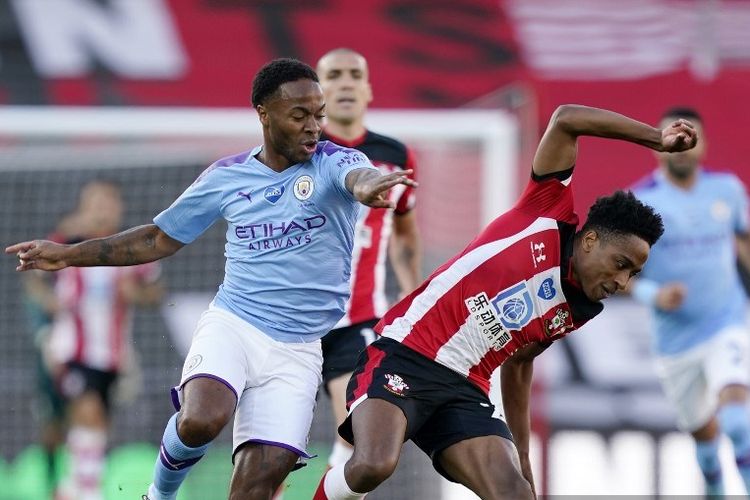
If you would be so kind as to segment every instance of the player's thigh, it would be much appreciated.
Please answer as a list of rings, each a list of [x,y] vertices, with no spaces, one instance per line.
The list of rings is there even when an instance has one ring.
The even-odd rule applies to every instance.
[[[449,370],[391,339],[381,338],[367,347],[360,355],[346,389],[346,406],[350,414],[339,427],[339,435],[350,444],[360,447],[361,443],[355,442],[353,426],[354,418],[363,419],[362,412],[356,411],[367,402],[368,411],[363,414],[368,415],[377,408],[387,408],[394,425],[406,425],[403,433],[399,426],[396,438],[401,440],[407,439],[420,427],[440,403],[439,398],[434,397],[436,393],[436,381],[440,384],[443,373],[439,370]],[[386,402],[390,404],[384,407],[370,404],[371,400]]]
[[[349,416],[354,444],[353,462],[376,465],[382,464],[384,467],[392,470],[397,464],[405,438],[408,424],[406,415],[402,409],[390,401],[378,398],[368,398],[356,407]]]
[[[662,356],[656,359],[655,364],[658,377],[666,398],[675,410],[678,428],[683,431],[692,433],[708,425],[715,413],[718,399],[710,392],[704,368],[704,362],[707,352],[706,345],[687,352],[670,356]]]
[[[721,332],[712,340],[705,359],[705,371],[709,390],[720,403],[726,403],[731,401],[744,402],[747,398],[747,389],[750,384],[750,333],[744,325],[732,325]]]
[[[346,403],[346,392],[347,386],[351,377],[352,373],[346,373],[327,382],[327,387],[335,420],[335,424],[337,427],[343,423],[347,416]]]
[[[65,399],[68,409],[68,414],[74,424],[100,427],[105,426],[108,419],[110,403],[110,393],[117,376],[115,372],[98,370],[78,363],[67,363],[61,375],[60,386],[61,393]]]
[[[261,371],[254,379],[254,384],[246,389],[241,395],[235,416],[233,441],[235,453],[246,443],[266,444],[287,449],[304,458],[310,458],[306,451],[308,437],[316,401],[317,390],[321,382],[322,355],[319,341],[307,343],[281,343],[269,339],[273,344],[269,351],[268,358]]]
[[[522,474],[520,463],[515,446],[509,439],[494,435],[466,439],[452,445],[440,452],[437,459],[445,474],[449,475],[451,479],[464,485],[485,500],[506,498],[511,499],[533,498],[531,487]]]
[[[267,350],[255,345],[252,328],[245,322],[225,311],[216,308],[212,308],[203,313],[196,329],[191,346],[184,363],[180,383],[172,392],[173,402],[182,415],[187,415],[199,418],[207,412],[219,413],[227,418],[233,413],[238,400],[247,385],[252,372],[252,365],[265,362]]]
[[[282,447],[255,443],[246,443],[237,450],[234,459],[234,468],[230,485],[230,498],[244,499],[269,498],[293,469],[298,459],[298,453]]]

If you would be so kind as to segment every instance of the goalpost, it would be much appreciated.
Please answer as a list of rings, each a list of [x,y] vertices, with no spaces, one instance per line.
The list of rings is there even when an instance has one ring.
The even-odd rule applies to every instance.
[[[0,207],[0,238],[7,243],[49,235],[63,214],[74,207],[79,187],[88,180],[103,177],[114,180],[122,187],[126,206],[125,227],[147,223],[174,200],[211,161],[262,143],[262,132],[255,112],[249,109],[18,107],[0,107]],[[400,139],[415,151],[419,179],[417,218],[423,237],[425,274],[464,247],[486,223],[511,206],[517,196],[518,147],[519,135],[515,117],[501,110],[370,110],[367,121],[370,129]],[[207,233],[164,263],[165,282],[172,292],[161,311],[137,311],[135,339],[145,383],[135,406],[139,412],[121,412],[115,415],[114,447],[134,441],[156,443],[171,412],[166,391],[179,377],[185,333],[191,335],[198,303],[212,296],[223,275],[224,224],[215,224]],[[7,382],[0,389],[2,426],[0,437],[5,460],[11,460],[34,441],[35,429],[27,399],[34,390],[34,374],[30,366],[35,354],[24,314],[20,282],[11,265],[0,266],[0,331],[22,333],[0,335],[0,366]],[[396,475],[373,494],[373,498],[446,498],[422,454],[408,446]],[[334,426],[326,404],[319,405],[310,443],[320,443],[319,453],[327,453]],[[193,491],[200,491],[200,466],[191,474]],[[164,330],[181,332],[184,336],[167,334]]]

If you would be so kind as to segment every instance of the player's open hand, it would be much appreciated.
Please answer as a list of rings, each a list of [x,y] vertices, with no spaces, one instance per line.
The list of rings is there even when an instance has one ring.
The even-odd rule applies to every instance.
[[[673,311],[679,308],[683,303],[688,290],[683,283],[676,282],[664,284],[659,290],[656,297],[656,307],[664,311]]]
[[[683,119],[678,119],[670,124],[662,130],[662,137],[661,139],[662,151],[670,153],[684,151],[693,148],[697,144],[698,138],[697,132],[693,124],[687,120]]]
[[[407,177],[413,173],[413,169],[408,169],[395,172],[385,175],[377,175],[368,177],[355,185],[353,191],[354,197],[362,204],[375,208],[395,208],[396,202],[388,199],[388,191],[397,184],[403,184],[409,186],[416,187],[419,185],[414,180]]]
[[[35,240],[15,244],[10,246],[5,249],[5,254],[16,254],[19,259],[19,264],[16,268],[16,271],[25,271],[33,269],[48,271],[55,271],[67,267],[64,257],[65,250],[68,246],[44,240]]]

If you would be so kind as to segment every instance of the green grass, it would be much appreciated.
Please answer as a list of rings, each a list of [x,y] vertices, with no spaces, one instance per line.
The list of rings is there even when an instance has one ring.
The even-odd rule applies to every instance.
[[[133,443],[110,450],[105,472],[104,487],[106,500],[141,498],[151,480],[153,467],[157,454],[157,448],[151,444]],[[46,473],[46,457],[39,446],[31,446],[18,455],[12,463],[7,463],[0,459],[0,500],[49,500]],[[194,467],[181,489],[177,500],[217,500],[226,499],[232,470],[230,446],[212,446],[206,456]],[[326,467],[328,444],[311,444],[309,452],[320,455],[310,461],[307,466],[291,474],[285,482],[284,500],[310,500]],[[67,455],[62,451],[57,458],[62,475],[67,467]]]

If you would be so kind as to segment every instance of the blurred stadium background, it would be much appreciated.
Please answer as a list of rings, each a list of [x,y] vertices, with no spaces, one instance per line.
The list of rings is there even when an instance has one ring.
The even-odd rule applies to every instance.
[[[426,273],[469,241],[486,220],[509,206],[527,178],[531,154],[546,120],[557,105],[572,102],[609,108],[652,123],[672,104],[692,104],[703,114],[709,142],[708,165],[734,170],[746,183],[750,180],[750,142],[743,137],[750,105],[750,2],[737,0],[405,0],[77,0],[0,0],[0,240],[5,244],[50,233],[63,213],[73,208],[79,188],[87,179],[105,177],[122,183],[127,207],[126,226],[146,223],[177,196],[211,160],[259,142],[259,131],[249,104],[249,86],[254,72],[272,57],[293,56],[311,63],[332,47],[347,46],[362,52],[369,60],[375,97],[370,125],[375,130],[401,138],[415,149],[421,172],[418,217],[424,240]],[[650,362],[647,314],[629,300],[615,298],[601,317],[539,358],[533,413],[535,430],[534,458],[541,490],[550,494],[698,494],[701,484],[689,439],[674,432],[673,414],[661,396]],[[134,344],[140,356],[141,385],[137,399],[117,406],[107,478],[108,498],[137,498],[150,476],[157,442],[172,410],[167,391],[179,379],[186,334],[222,278],[223,227],[219,223],[195,243],[163,263],[169,295],[160,309],[138,309]],[[35,403],[36,354],[13,261],[8,256],[0,276],[0,500],[42,498],[44,466],[39,450]],[[576,178],[577,208],[582,215],[598,194],[632,184],[656,164],[647,150],[594,139],[583,141]],[[408,446],[397,474],[368,499],[460,499],[472,497],[440,481],[425,458]],[[231,471],[227,432],[187,481],[181,499],[224,499]],[[286,499],[308,499],[322,471],[333,431],[327,402],[322,395],[310,442],[320,456],[290,478]],[[741,493],[739,478],[729,477],[729,493]]]

